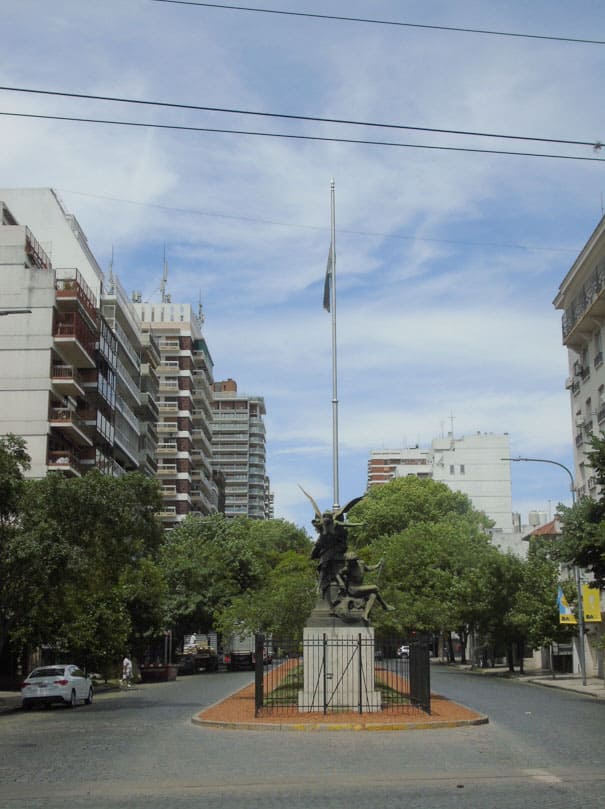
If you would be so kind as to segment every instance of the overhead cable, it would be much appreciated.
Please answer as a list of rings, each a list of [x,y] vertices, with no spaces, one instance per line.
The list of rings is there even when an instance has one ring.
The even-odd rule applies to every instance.
[[[353,17],[306,12],[300,12],[203,2],[196,2],[192,0],[151,0],[154,2],[203,7],[225,10],[250,12],[297,17],[387,26],[391,26],[452,32],[514,38],[521,38],[582,44],[605,45],[605,41],[584,38],[515,32],[430,24],[425,24],[357,17]]]
[[[330,229],[325,226],[304,224],[299,222],[288,222],[234,214],[230,214],[173,206],[145,201],[133,200],[105,195],[95,194],[67,189],[57,189],[63,194],[69,194],[131,205],[146,207],[177,213],[274,226],[324,232]],[[411,236],[398,233],[376,232],[339,228],[339,233],[378,238],[393,239],[407,241],[415,241],[461,245],[465,246],[515,249],[531,251],[541,251],[561,253],[572,253],[577,256],[578,249],[560,247],[531,245],[501,242],[480,242],[466,240]]]
[[[474,137],[496,138],[500,139],[582,146],[588,146],[598,150],[603,146],[600,141],[577,140],[528,136],[420,126],[344,119],[295,114],[289,114],[190,104],[149,100],[114,96],[97,95],[62,91],[0,85],[0,91],[71,98],[82,100],[93,100],[164,108],[221,113],[239,115],[342,125],[412,131],[437,134],[447,134]]]
[[[394,147],[442,151],[532,157],[593,162],[605,162],[604,158],[557,154],[524,152],[508,150],[486,149],[467,147],[443,146],[360,139],[267,132],[248,130],[230,129],[154,123],[53,115],[0,111],[0,115],[10,117],[98,124],[179,131],[202,132],[217,134],[228,134],[279,139]]]

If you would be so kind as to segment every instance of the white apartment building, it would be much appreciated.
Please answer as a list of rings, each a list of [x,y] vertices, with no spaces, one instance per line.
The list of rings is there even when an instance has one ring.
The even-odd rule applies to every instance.
[[[521,535],[513,523],[510,463],[501,459],[510,457],[509,434],[479,433],[455,439],[451,434],[446,437],[432,439],[430,450],[417,447],[398,450],[387,450],[373,451],[368,464],[368,488],[398,477],[411,475],[431,478],[467,495],[476,509],[484,512],[494,523],[491,533],[494,544],[502,548],[522,555],[527,551],[521,541]]]
[[[599,433],[605,429],[605,368],[603,350],[603,331],[605,324],[605,217],[603,217],[560,285],[558,293],[553,302],[556,308],[562,310],[562,333],[563,345],[567,348],[569,371],[565,386],[569,390],[572,433],[574,439],[574,486],[577,497],[588,495],[594,497],[599,493],[587,459],[587,452],[591,450],[590,435]]]
[[[222,473],[225,483],[225,498],[224,513],[228,516],[245,516],[256,519],[267,519],[273,517],[273,499],[269,487],[269,480],[266,474],[266,437],[264,421],[265,405],[262,397],[238,393],[236,380],[229,379],[214,383],[214,409],[213,462],[214,468]]]
[[[562,341],[568,352],[568,375],[565,384],[570,396],[571,426],[574,444],[574,487],[576,499],[587,496],[597,499],[602,497],[587,456],[592,448],[590,441],[592,433],[601,435],[605,428],[605,368],[603,350],[603,333],[605,325],[605,216],[600,221],[560,285],[553,303],[556,308],[562,311]],[[584,646],[587,674],[603,676],[605,665],[603,651],[598,642],[604,635],[603,623],[587,624],[589,635]],[[575,649],[574,670],[580,669]],[[604,595],[601,591],[601,612],[604,606]]]
[[[218,505],[218,489],[213,479],[212,460],[212,430],[213,421],[212,402],[213,362],[202,334],[202,317],[194,314],[190,305],[170,302],[167,295],[164,302],[155,304],[135,302],[134,309],[142,323],[142,329],[158,343],[160,354],[160,362],[157,368],[159,378],[157,466],[157,475],[160,479],[163,498],[161,517],[167,528],[173,527],[189,514],[202,515],[216,513]]]
[[[160,360],[156,350],[141,334],[130,305],[113,277],[108,284],[75,217],[68,213],[52,188],[34,189],[0,189],[1,224],[0,229],[0,308],[23,307],[26,314],[4,317],[0,326],[0,433],[12,432],[25,437],[32,460],[31,476],[41,477],[50,469],[77,476],[94,467],[114,476],[135,469],[154,473],[155,443],[154,385],[143,379],[142,367],[151,367]],[[141,385],[149,392],[143,404]]]

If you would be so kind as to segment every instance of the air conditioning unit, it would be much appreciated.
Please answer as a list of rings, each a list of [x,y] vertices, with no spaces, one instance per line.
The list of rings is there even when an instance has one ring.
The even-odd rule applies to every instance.
[[[572,388],[574,383],[573,384],[573,379],[572,377],[568,377],[565,382],[565,388],[568,390]]]
[[[581,427],[584,425],[585,421],[584,416],[580,414],[576,414],[575,423],[577,427]]]
[[[573,372],[575,376],[579,376],[581,375],[583,370],[581,361],[575,361],[573,365]]]

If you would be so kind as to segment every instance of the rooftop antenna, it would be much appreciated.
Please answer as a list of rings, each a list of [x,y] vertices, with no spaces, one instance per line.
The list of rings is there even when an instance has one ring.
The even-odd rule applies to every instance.
[[[114,254],[114,247],[112,243],[111,252],[111,256],[109,266],[109,277],[110,283],[113,283],[113,276]]]
[[[161,299],[161,303],[169,302],[167,299],[166,290],[168,271],[168,267],[166,257],[166,248],[164,244],[164,259],[163,276],[162,281],[160,287]]]
[[[199,292],[198,308],[197,319],[200,324],[200,325],[204,323],[205,319],[202,302],[201,289]]]

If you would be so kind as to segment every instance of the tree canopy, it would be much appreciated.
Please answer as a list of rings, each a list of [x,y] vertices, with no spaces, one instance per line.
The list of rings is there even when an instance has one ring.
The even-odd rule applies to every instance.
[[[587,456],[601,493],[596,500],[589,497],[582,497],[570,508],[560,505],[558,510],[562,525],[562,537],[558,540],[555,553],[559,561],[585,569],[594,575],[596,586],[605,587],[605,438],[592,436],[592,450]]]

